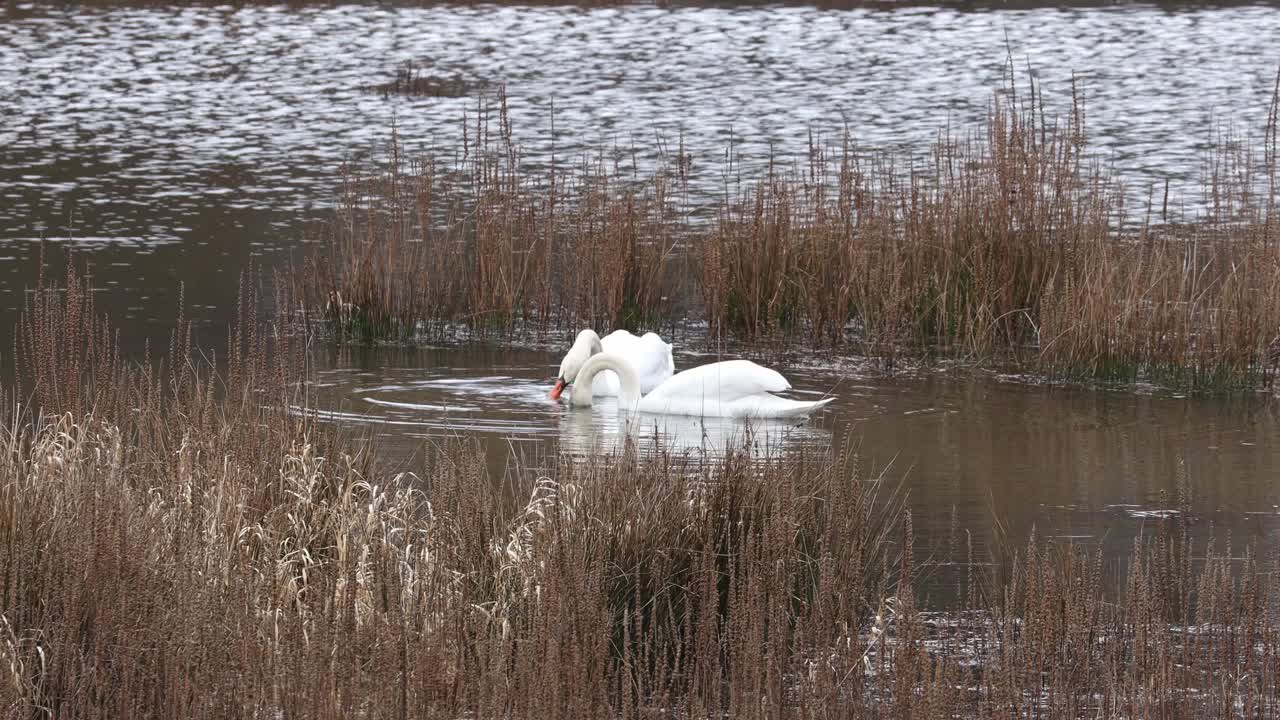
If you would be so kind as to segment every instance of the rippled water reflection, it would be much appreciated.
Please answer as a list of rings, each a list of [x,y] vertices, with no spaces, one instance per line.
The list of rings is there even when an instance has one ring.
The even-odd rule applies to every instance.
[[[721,455],[726,448],[749,449],[760,455],[805,446],[824,447],[831,442],[831,430],[820,423],[764,421],[747,424],[726,419],[642,414],[631,420],[618,413],[616,398],[599,398],[591,409],[573,409],[548,397],[559,356],[528,351],[436,349],[411,350],[348,349],[321,357],[316,386],[324,418],[342,423],[368,426],[403,457],[411,455],[423,441],[435,442],[462,435],[480,434],[498,443],[535,441],[573,453],[618,452],[628,440],[648,451]],[[820,385],[810,382],[797,385],[791,396],[801,399],[826,392]]]

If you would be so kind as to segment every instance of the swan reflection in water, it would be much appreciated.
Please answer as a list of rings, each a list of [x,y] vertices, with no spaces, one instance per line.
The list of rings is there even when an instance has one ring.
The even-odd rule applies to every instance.
[[[823,446],[831,441],[831,430],[815,425],[813,420],[743,419],[640,413],[634,415],[620,414],[614,398],[601,398],[590,408],[574,408],[566,405],[558,415],[559,445],[561,451],[573,454],[609,453],[620,451],[629,437],[640,450],[719,456],[724,455],[727,449],[748,451],[752,456],[765,457],[798,446]]]

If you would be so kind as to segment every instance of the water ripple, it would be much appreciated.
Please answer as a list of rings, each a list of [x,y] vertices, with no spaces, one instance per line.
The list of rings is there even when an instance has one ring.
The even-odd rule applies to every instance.
[[[1093,139],[1136,183],[1194,179],[1217,117],[1232,116],[1246,127],[1260,127],[1274,73],[1271,39],[1280,34],[1280,10],[1252,6],[1169,10],[1147,6],[966,12],[954,9],[828,10],[783,7],[615,8],[521,8],[484,6],[386,7],[350,5],[337,7],[37,9],[0,15],[0,171],[8,201],[0,212],[6,238],[37,236],[30,224],[37,219],[67,221],[49,208],[72,197],[103,204],[76,219],[79,227],[114,224],[121,236],[172,240],[173,218],[211,203],[267,210],[307,210],[330,199],[333,174],[342,158],[365,153],[387,137],[393,118],[413,144],[449,143],[475,101],[465,98],[382,98],[361,88],[391,78],[400,62],[413,61],[433,74],[481,84],[508,83],[518,137],[534,155],[551,149],[550,112],[555,101],[558,151],[568,153],[606,143],[635,144],[640,161],[656,159],[653,134],[684,132],[697,166],[711,183],[730,131],[748,159],[802,152],[808,128],[834,133],[846,122],[863,144],[919,151],[945,121],[962,128],[980,118],[1002,81],[1007,36],[1017,65],[1029,64],[1045,84],[1051,112],[1064,110],[1073,71],[1085,86]]]

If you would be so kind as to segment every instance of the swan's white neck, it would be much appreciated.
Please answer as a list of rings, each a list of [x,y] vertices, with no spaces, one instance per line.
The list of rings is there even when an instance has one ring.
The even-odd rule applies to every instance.
[[[574,380],[574,388],[570,398],[572,405],[589,408],[592,404],[592,387],[596,374],[606,370],[612,370],[618,375],[620,388],[618,399],[620,412],[635,413],[641,396],[639,380],[635,371],[623,357],[614,354],[601,352],[593,355],[584,363]]]

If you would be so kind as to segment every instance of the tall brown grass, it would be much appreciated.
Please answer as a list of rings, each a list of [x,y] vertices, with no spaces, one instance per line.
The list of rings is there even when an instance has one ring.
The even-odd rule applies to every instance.
[[[864,351],[891,361],[902,351],[978,360],[1016,359],[1043,373],[1110,379],[1152,379],[1202,386],[1269,381],[1276,371],[1275,353],[1280,344],[1280,253],[1274,231],[1275,194],[1258,194],[1257,187],[1275,188],[1277,178],[1270,150],[1261,161],[1237,146],[1221,145],[1206,179],[1207,214],[1188,224],[1131,223],[1117,179],[1088,158],[1081,107],[1057,125],[1036,111],[1043,103],[1035,94],[1025,104],[996,102],[981,133],[958,140],[940,138],[928,166],[901,167],[889,156],[862,157],[845,141],[832,152],[812,144],[806,173],[770,171],[739,203],[729,206],[703,242],[700,285],[712,329],[759,339],[779,332],[806,333],[814,344],[861,344]]]
[[[878,623],[880,642],[869,649],[867,666],[877,688],[870,694],[868,715],[906,717],[1163,717],[1270,717],[1280,712],[1280,624],[1280,585],[1276,555],[1265,543],[1233,548],[1213,543],[1193,550],[1187,531],[1186,508],[1174,518],[1163,518],[1153,530],[1138,537],[1131,553],[1114,572],[1099,550],[1070,545],[1047,544],[1033,536],[1002,568],[986,591],[970,591],[967,612],[919,613],[909,592],[901,589]]]
[[[33,295],[21,342],[21,403],[10,401],[0,426],[0,705],[14,717],[636,717],[657,715],[755,717],[1266,716],[1277,712],[1280,582],[1276,557],[1231,547],[1191,553],[1185,511],[1136,545],[1117,596],[1098,553],[1036,541],[989,576],[976,572],[985,549],[968,549],[965,614],[922,614],[914,598],[920,566],[903,497],[862,472],[850,447],[759,462],[735,452],[720,460],[663,455],[556,458],[490,478],[478,450],[461,442],[435,448],[414,474],[380,467],[375,446],[325,430],[305,411],[306,387],[285,318],[260,317],[250,284],[222,371],[196,360],[179,332],[163,366],[122,362],[102,339],[114,337],[107,320],[95,315],[85,275],[71,272],[66,287],[40,286]]]
[[[94,312],[85,275],[70,271],[66,287],[41,286],[33,293],[19,373],[27,403],[12,404],[0,424],[3,441],[0,593],[0,704],[19,715],[60,717],[393,716],[599,716],[668,707],[753,708],[765,692],[774,706],[786,705],[795,664],[867,621],[880,597],[892,592],[901,497],[860,476],[851,451],[758,464],[734,454],[721,461],[625,454],[586,462],[554,457],[548,470],[521,469],[505,479],[488,477],[482,453],[462,443],[438,448],[416,475],[379,469],[368,444],[338,437],[311,421],[286,320],[261,317],[248,298],[222,370],[195,360],[179,333],[165,365],[131,364],[95,349],[114,334]]]
[[[439,335],[459,326],[478,336],[501,336],[524,324],[543,332],[567,322],[636,328],[669,319],[670,262],[676,235],[675,201],[670,197],[670,181],[661,174],[640,182],[627,179],[602,156],[566,166],[552,164],[537,173],[526,170],[515,142],[502,94],[493,108],[478,106],[474,124],[465,124],[458,158],[447,161],[435,157],[405,158],[395,137],[386,171],[361,175],[352,169],[345,175],[333,229],[322,251],[308,258],[298,290],[309,307],[319,311],[339,337],[360,340],[409,339],[418,334]]]
[[[372,339],[410,335],[453,322],[477,332],[590,325],[661,327],[703,318],[714,340],[791,340],[863,353],[893,364],[900,356],[961,358],[974,363],[1009,363],[1054,376],[1171,383],[1210,388],[1270,383],[1280,365],[1280,244],[1276,238],[1275,106],[1259,155],[1243,143],[1224,137],[1205,161],[1202,212],[1189,218],[1170,215],[1167,188],[1136,210],[1114,174],[1089,152],[1082,100],[1060,122],[1047,118],[1035,84],[1030,92],[994,100],[985,125],[960,136],[941,135],[927,162],[858,149],[847,135],[834,144],[811,138],[803,167],[766,166],[755,181],[738,185],[719,199],[699,198],[691,188],[685,147],[653,174],[638,179],[601,161],[572,166],[524,167],[505,111],[493,136],[479,123],[464,132],[464,162],[448,174],[430,157],[407,164],[394,147],[389,170],[350,186],[332,241],[304,282],[312,307],[327,307],[340,336]],[[709,201],[717,210],[709,222],[693,215]]]

